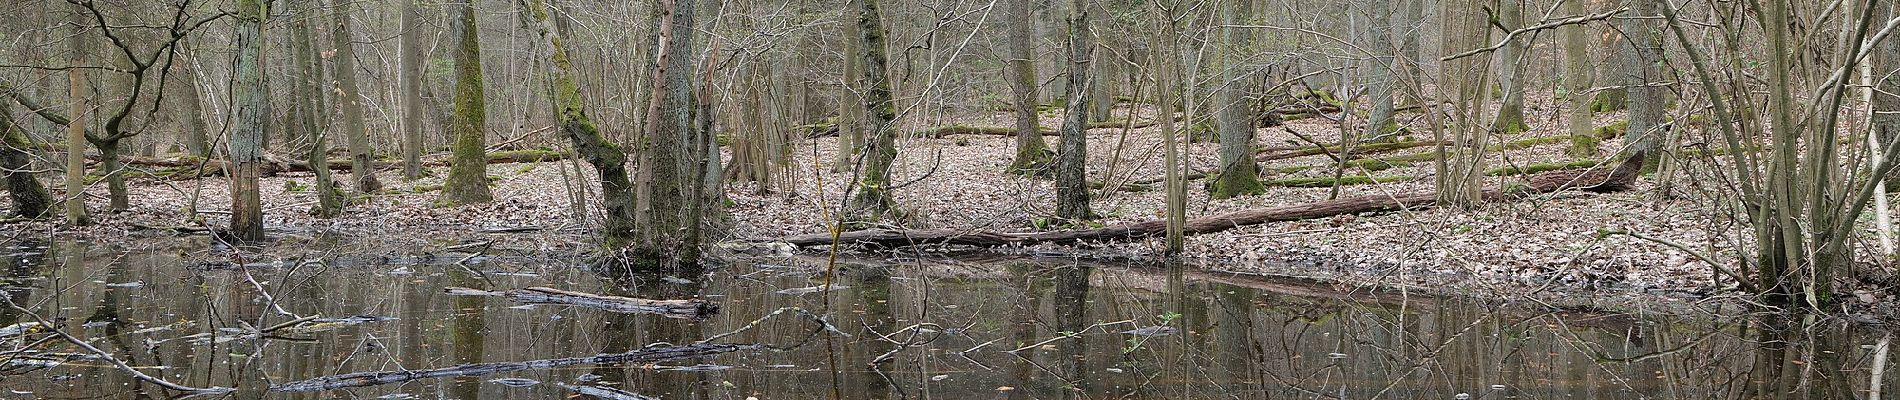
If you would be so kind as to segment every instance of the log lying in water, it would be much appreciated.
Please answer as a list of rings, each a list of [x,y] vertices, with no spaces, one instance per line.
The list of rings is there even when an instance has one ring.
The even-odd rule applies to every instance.
[[[943,229],[906,230],[876,229],[840,233],[835,243],[880,245],[890,247],[930,244],[957,245],[987,247],[1049,243],[1066,244],[1096,241],[1121,241],[1142,239],[1165,235],[1166,220],[1152,220],[1093,229],[1024,233],[1013,233],[977,230]],[[1347,214],[1390,211],[1433,206],[1436,200],[1435,191],[1391,196],[1381,195],[1360,196],[1302,204],[1247,210],[1187,220],[1184,231],[1188,235],[1218,232],[1238,227],[1273,222],[1315,219]],[[1526,184],[1516,184],[1485,190],[1482,194],[1486,201],[1506,200],[1529,195],[1570,190],[1609,192],[1625,190],[1639,175],[1645,160],[1640,151],[1613,168],[1555,171],[1532,175]],[[785,237],[774,240],[802,247],[834,244],[832,234],[820,233]]]
[[[548,369],[590,364],[633,363],[650,363],[669,360],[718,354],[761,348],[758,344],[692,344],[684,345],[651,347],[622,353],[609,353],[590,356],[527,361],[466,364],[434,369],[396,371],[362,372],[316,378],[274,385],[269,390],[276,392],[311,392],[399,383],[421,379],[472,376],[535,369]]]
[[[707,301],[698,299],[684,300],[658,300],[591,294],[544,287],[534,287],[501,291],[497,292],[458,287],[447,287],[443,292],[452,295],[493,296],[504,297],[516,302],[532,304],[553,304],[577,306],[622,313],[654,314],[672,318],[687,319],[703,319],[718,311],[718,305]]]

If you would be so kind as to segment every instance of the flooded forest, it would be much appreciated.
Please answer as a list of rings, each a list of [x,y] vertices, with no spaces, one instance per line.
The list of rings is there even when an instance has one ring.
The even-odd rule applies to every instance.
[[[1888,1],[1749,0],[0,0],[0,356],[0,399],[317,398],[426,399],[1882,399],[1900,383],[1889,349],[1900,319],[1900,265],[1888,182],[1900,182],[1900,6]]]

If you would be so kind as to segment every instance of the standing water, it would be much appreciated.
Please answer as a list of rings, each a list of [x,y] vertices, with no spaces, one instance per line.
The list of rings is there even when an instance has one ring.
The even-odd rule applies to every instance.
[[[1521,304],[1352,290],[1292,280],[1254,278],[1136,265],[1109,265],[1049,260],[843,262],[827,292],[824,267],[796,259],[736,262],[700,275],[647,275],[608,280],[582,268],[504,257],[333,257],[322,260],[204,264],[182,255],[203,251],[202,241],[138,241],[138,249],[80,242],[14,243],[0,262],[0,287],[19,308],[0,309],[0,398],[147,398],[179,394],[138,379],[34,322],[44,320],[147,375],[182,385],[239,387],[241,398],[544,398],[639,395],[670,399],[932,399],[1043,398],[1400,399],[1867,398],[1874,385],[1895,386],[1884,358],[1888,335],[1817,317],[1643,317],[1607,312],[1559,312]],[[650,363],[571,364],[308,392],[265,392],[270,385],[356,372],[426,370],[467,364],[543,360],[691,344],[709,338],[715,343],[760,344],[758,348]],[[532,287],[650,299],[704,299],[721,309],[703,320],[608,312],[593,308],[512,302],[508,297],[445,295],[448,286],[495,291]]]

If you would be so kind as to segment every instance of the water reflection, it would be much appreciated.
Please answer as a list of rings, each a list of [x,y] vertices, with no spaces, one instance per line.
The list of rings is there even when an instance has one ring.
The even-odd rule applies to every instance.
[[[518,361],[632,350],[656,343],[683,344],[743,328],[787,305],[821,312],[840,332],[809,341],[810,324],[789,318],[768,319],[721,341],[804,346],[661,362],[656,365],[598,365],[416,382],[295,396],[301,398],[412,396],[419,398],[551,398],[572,396],[554,383],[597,385],[669,399],[778,398],[1323,398],[1327,399],[1414,398],[1865,398],[1875,381],[1893,388],[1891,363],[1878,363],[1873,345],[1887,335],[1823,317],[1674,319],[1598,313],[1546,312],[1539,308],[1467,299],[1433,300],[1390,293],[1357,292],[1308,283],[1213,275],[1189,269],[1093,265],[1059,260],[852,262],[841,266],[832,292],[780,291],[823,284],[825,268],[812,261],[772,260],[698,273],[603,277],[578,269],[523,264],[302,266],[292,263],[241,269],[192,268],[176,256],[198,244],[144,244],[131,250],[89,243],[13,244],[0,262],[0,292],[120,358],[185,384],[238,386],[249,396],[287,398],[291,395],[259,392],[268,384],[346,372],[432,368],[477,362]],[[22,359],[74,352],[73,346],[40,338],[0,338],[0,392],[19,397],[162,398],[169,394],[90,362],[24,369]],[[441,295],[445,286],[497,289],[543,286],[627,297],[712,300],[724,310],[706,321],[694,321],[557,306],[524,306],[500,298]],[[245,335],[293,316],[383,316],[399,318],[318,330]],[[0,309],[0,327],[25,321],[22,313]],[[522,388],[496,383],[503,378],[543,382]]]

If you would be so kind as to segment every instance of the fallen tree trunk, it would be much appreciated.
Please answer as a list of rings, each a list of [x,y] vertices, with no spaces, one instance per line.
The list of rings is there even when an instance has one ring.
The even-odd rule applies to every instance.
[[[717,304],[698,299],[686,300],[658,300],[601,295],[542,287],[534,287],[501,291],[497,292],[458,287],[447,287],[444,292],[451,295],[504,297],[512,301],[530,304],[554,304],[584,307],[622,313],[654,314],[671,318],[699,320],[717,312],[719,308]]]
[[[1352,149],[1351,154],[1356,156],[1383,153],[1419,147],[1437,145],[1437,141],[1420,140],[1422,141],[1414,141],[1387,143],[1371,143],[1359,145]],[[1311,146],[1281,153],[1267,154],[1256,157],[1256,160],[1262,162],[1311,156],[1340,152],[1340,146],[1333,145],[1331,146]]]
[[[835,243],[878,245],[892,247],[928,244],[959,245],[987,247],[1049,243],[1066,244],[1096,241],[1121,241],[1145,239],[1165,234],[1166,220],[1152,220],[1100,228],[1049,232],[1011,233],[980,230],[940,229],[908,230],[876,229],[845,232],[838,235]],[[1437,193],[1426,192],[1393,196],[1377,195],[1361,196],[1301,204],[1240,211],[1187,220],[1183,232],[1190,235],[1218,232],[1238,227],[1274,222],[1324,218],[1338,215],[1389,211],[1434,206]],[[1614,167],[1546,172],[1531,176],[1527,183],[1489,189],[1482,193],[1485,201],[1496,201],[1536,194],[1573,190],[1596,192],[1612,192],[1626,189],[1639,175],[1645,160],[1641,151]],[[802,247],[834,244],[833,236],[829,232],[785,237],[774,240]]]
[[[311,392],[399,383],[421,379],[451,377],[474,376],[534,369],[548,369],[589,364],[632,363],[647,363],[684,358],[704,356],[760,348],[758,344],[693,344],[645,348],[621,353],[598,354],[591,356],[536,360],[531,361],[466,364],[443,368],[419,370],[364,372],[330,376],[272,385],[269,391],[280,392]]]
[[[121,162],[127,165],[161,169],[156,175],[161,178],[186,179],[199,177],[222,176],[226,163],[220,159],[205,159],[193,157],[162,158],[121,156]],[[565,160],[569,155],[565,152],[542,150],[514,150],[489,153],[487,163],[492,164],[506,164]],[[273,176],[280,173],[312,172],[308,162],[267,155],[259,170],[265,176]],[[332,159],[327,163],[331,171],[351,171],[353,167],[349,159]],[[375,161],[370,165],[379,170],[399,168],[403,163],[394,161]],[[445,159],[426,161],[424,165],[435,167],[447,166],[449,161]]]

